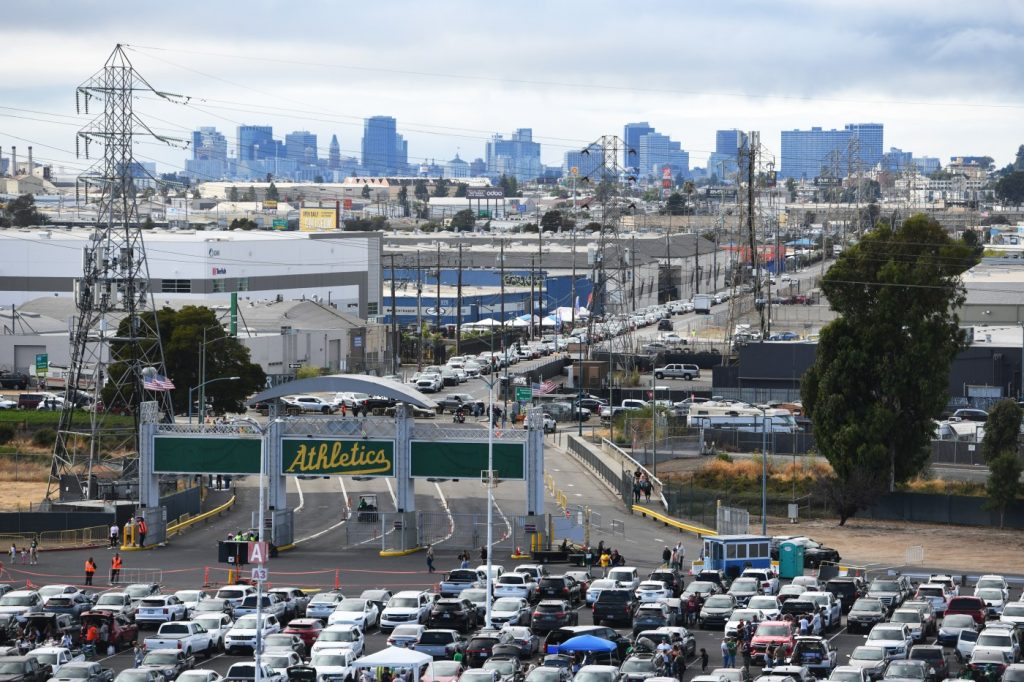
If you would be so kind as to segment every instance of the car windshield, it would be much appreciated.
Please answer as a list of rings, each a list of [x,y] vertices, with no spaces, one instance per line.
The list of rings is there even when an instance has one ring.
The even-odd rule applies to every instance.
[[[1003,594],[1001,589],[988,588],[988,589],[978,589],[975,595],[983,599],[993,601],[1001,601],[1003,598]]]
[[[459,570],[455,570],[450,572],[448,580],[454,582],[456,581],[461,582],[473,582],[478,580],[478,575],[473,571],[466,569]]]
[[[12,662],[0,662],[0,674],[4,674],[19,675],[25,671],[25,663],[18,661]]]
[[[863,682],[863,678],[861,674],[853,671],[840,671],[833,671],[828,679],[831,680],[841,682]]]
[[[942,621],[942,628],[957,628],[974,627],[975,622],[972,616],[965,614],[951,614],[944,617]],[[1022,615],[1024,615],[1024,605],[1022,605]]]
[[[283,634],[272,634],[274,635],[269,635],[264,639],[264,643],[269,646],[292,646],[294,642],[291,635]]]
[[[461,667],[461,663],[454,661],[434,661],[432,665],[433,677],[446,676],[453,676],[457,675]]]
[[[228,589],[222,589],[218,591],[216,596],[219,598],[228,599],[243,599],[247,594],[245,590],[226,588]]]
[[[472,602],[485,601],[486,591],[481,589],[470,589],[468,590],[463,590],[460,594],[461,598]]]
[[[405,637],[418,638],[421,632],[418,626],[403,625],[405,626],[399,626],[394,629],[392,633],[393,637]]]
[[[490,671],[476,670],[468,670],[461,675],[458,682],[490,682],[493,678],[494,674]]]
[[[885,654],[883,649],[875,647],[856,647],[851,655],[851,659],[857,660],[876,661],[884,660]]]
[[[32,597],[27,595],[23,596],[4,595],[0,600],[0,606],[30,606],[35,603]]]
[[[63,607],[70,606],[75,602],[69,597],[50,597],[46,602],[46,606],[51,607]]]
[[[784,637],[790,635],[792,631],[789,626],[778,624],[761,624],[756,628],[755,636],[770,637]]]
[[[881,640],[900,640],[904,639],[904,633],[900,630],[893,628],[874,628],[869,634],[867,639],[872,641]]]
[[[125,592],[134,598],[142,597],[150,594],[154,591],[150,585],[129,585],[125,590]]]
[[[892,661],[887,668],[885,675],[886,678],[898,677],[923,679],[925,676],[925,672],[922,666],[911,663],[907,663],[896,661]]]
[[[121,605],[124,603],[124,599],[121,594],[113,593],[100,595],[96,603],[97,606],[102,605]]]
[[[238,619],[235,624],[235,627],[241,629],[257,629],[257,620],[255,615],[247,615]]]
[[[524,578],[520,576],[506,575],[502,575],[498,580],[499,584],[516,585],[520,585],[524,583]]]
[[[515,669],[515,659],[507,658],[493,658],[486,661],[483,666],[484,669],[493,669],[504,675],[508,675],[513,673]]]
[[[173,664],[178,661],[178,650],[170,650],[168,651],[153,651],[145,655],[143,662],[146,665],[154,665]]]
[[[623,663],[620,668],[620,672],[626,673],[635,672],[647,672],[653,669],[654,665],[654,658],[630,658]]]
[[[759,617],[759,611],[752,609],[738,609],[733,611],[732,616],[732,621],[750,621]]]
[[[943,588],[938,586],[928,587],[930,586],[923,586],[918,589],[918,595],[922,597],[943,597],[945,596]]]
[[[1024,616],[1024,603],[1018,603],[1016,604],[1007,604],[1003,610],[1003,616],[1018,617]]]
[[[421,645],[450,644],[454,639],[453,633],[444,631],[425,631],[420,637],[419,642]]]
[[[200,597],[200,591],[194,590],[184,590],[184,591],[175,592],[175,596],[180,600],[184,602],[191,602],[198,601]]]
[[[313,656],[310,661],[310,665],[313,667],[323,666],[328,667],[342,667],[347,666],[348,660],[346,656],[335,654],[330,654],[320,653]]]
[[[207,616],[203,617],[199,617],[193,618],[194,622],[198,623],[208,630],[218,629],[222,627],[222,622],[220,616]]]
[[[757,596],[751,598],[747,605],[752,609],[765,610],[778,609],[778,603],[774,597],[766,596]]]
[[[874,580],[871,584],[869,590],[871,592],[898,592],[899,588],[896,581],[888,580]]]
[[[611,682],[614,678],[613,674],[591,671],[581,671],[573,677],[573,682]]]
[[[600,579],[595,581],[590,585],[590,590],[595,590],[608,589],[616,587],[615,581],[607,579]]]
[[[391,600],[388,605],[389,608],[414,608],[418,607],[418,599],[405,597],[407,598],[396,597]]]
[[[705,608],[727,608],[732,606],[733,604],[732,600],[728,597],[723,595],[718,595],[708,598],[705,602]]]
[[[539,666],[530,672],[525,679],[525,682],[558,682],[562,673],[558,667]],[[434,666],[436,670],[437,665],[435,662]]]
[[[891,621],[897,623],[907,623],[912,624],[920,622],[920,614],[915,611],[897,611],[892,616]]]
[[[357,638],[352,630],[345,630],[335,631],[325,630],[320,635],[318,641],[327,642],[352,642],[357,641]]]
[[[739,578],[734,580],[729,591],[736,592],[745,592],[756,591],[758,587],[757,581],[751,578]]]
[[[1012,641],[1011,636],[1007,633],[990,632],[984,631],[978,635],[977,646],[984,647],[999,647],[1008,648],[1012,646]]]
[[[320,594],[316,595],[311,599],[310,604],[328,604],[336,602],[338,598],[336,594],[325,593],[327,594]]]
[[[362,599],[345,599],[336,607],[335,611],[346,612],[360,612],[365,610],[366,606],[366,601]]]
[[[988,578],[984,578],[979,580],[976,586],[978,588],[993,588],[1001,590],[1004,586],[1004,582],[1000,579]]]
[[[265,664],[272,668],[283,668],[291,665],[291,658],[285,655],[271,654],[267,654],[265,653],[262,659]]]
[[[495,601],[493,605],[494,610],[506,611],[517,610],[521,607],[521,603],[518,599],[512,598],[500,598]]]
[[[114,682],[151,682],[154,678],[148,671],[129,670],[125,670],[118,674]]]
[[[868,600],[860,599],[855,602],[852,608],[852,610],[860,612],[872,612],[879,613],[883,612],[883,607],[882,603],[876,600]]]

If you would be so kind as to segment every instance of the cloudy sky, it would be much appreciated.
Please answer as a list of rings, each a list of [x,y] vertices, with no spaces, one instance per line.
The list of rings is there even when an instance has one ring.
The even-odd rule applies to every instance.
[[[135,68],[156,88],[189,96],[188,104],[171,104],[140,96],[136,110],[158,132],[185,138],[199,125],[214,125],[232,140],[238,124],[272,124],[278,137],[298,128],[314,131],[325,156],[331,133],[338,135],[343,154],[358,155],[364,116],[393,115],[409,142],[410,160],[482,157],[485,141],[492,133],[532,127],[546,164],[560,164],[565,151],[580,148],[604,134],[619,134],[627,121],[647,121],[691,151],[691,165],[703,167],[718,128],[760,130],[766,150],[779,155],[779,130],[815,126],[842,128],[848,122],[883,122],[886,148],[896,146],[920,156],[991,155],[1003,166],[1024,140],[1024,1],[860,0],[856,3],[821,0],[645,2],[526,0],[517,3],[433,1],[358,2],[293,0],[139,2],[35,0],[5,6],[0,41],[7,65],[0,80],[0,142],[5,154],[34,142],[36,157],[75,170],[75,130],[89,119],[75,113],[74,88],[100,68],[116,43],[126,43]],[[163,171],[183,167],[186,151],[140,142],[136,156],[159,161]]]

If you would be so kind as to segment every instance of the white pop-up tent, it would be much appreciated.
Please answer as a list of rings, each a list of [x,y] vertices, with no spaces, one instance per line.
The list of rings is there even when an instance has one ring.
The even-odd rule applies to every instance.
[[[433,660],[432,656],[410,649],[399,647],[389,647],[381,651],[355,660],[352,664],[355,669],[369,668],[412,669],[415,680],[419,680],[421,667],[431,664]]]

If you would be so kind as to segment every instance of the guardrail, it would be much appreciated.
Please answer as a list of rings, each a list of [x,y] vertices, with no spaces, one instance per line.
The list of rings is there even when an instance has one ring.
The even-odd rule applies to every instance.
[[[557,505],[564,511],[567,506],[567,497],[563,490],[558,489],[553,477],[549,474],[545,474],[545,483],[548,490],[555,499]]]
[[[167,526],[166,533],[167,538],[180,533],[192,526],[216,516],[218,516],[232,507],[237,499],[235,495],[231,495],[233,496],[225,503],[213,509],[190,518],[184,518],[190,515],[185,514],[176,522]]]
[[[61,549],[85,547],[109,542],[109,526],[103,525],[85,528],[59,531],[43,531],[38,534],[39,549]]]
[[[667,526],[672,527],[684,532],[689,532],[701,536],[716,536],[719,534],[714,530],[705,528],[682,522],[640,505],[633,505],[632,512],[641,514],[644,518],[649,517],[662,523]]]
[[[638,470],[645,473],[656,489],[657,496],[665,510],[668,511],[668,504],[663,491],[663,484],[654,474],[616,444],[606,438],[602,438],[601,443],[602,449],[606,451],[611,450],[612,454],[628,463],[623,465],[634,467],[634,471]]]

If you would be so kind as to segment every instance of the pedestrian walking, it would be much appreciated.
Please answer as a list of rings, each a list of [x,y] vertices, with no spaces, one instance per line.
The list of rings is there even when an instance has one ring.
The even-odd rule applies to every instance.
[[[116,553],[112,559],[111,569],[110,584],[113,585],[117,583],[122,566],[122,559],[119,553]]]
[[[93,585],[93,579],[96,569],[96,565],[92,557],[89,557],[85,562],[84,566],[85,578],[85,585],[89,586]]]
[[[730,638],[726,640],[729,657],[729,664],[725,667],[736,668],[737,642],[734,638]]]
[[[671,671],[673,675],[679,682],[683,682],[687,668],[685,660],[685,653],[681,650],[677,649],[674,653],[676,653],[672,661]]]
[[[723,638],[720,647],[723,663],[722,667],[727,668],[731,667],[730,662],[730,655],[728,643],[728,638]]]
[[[480,552],[480,559],[481,563],[486,563],[487,561],[487,550],[486,546],[482,546]]]
[[[662,562],[669,566],[672,558],[672,552],[668,546],[665,546],[662,555]]]
[[[16,563],[17,557],[17,550],[16,546],[13,542],[9,550],[10,562],[12,565]]]
[[[38,538],[34,537],[30,546],[30,563],[34,565],[38,564]]]
[[[702,673],[706,673],[708,668],[709,662],[709,656],[705,648],[701,648],[699,654],[701,665],[701,669]]]
[[[740,645],[740,652],[743,662],[743,669],[749,673],[752,660],[752,654],[750,644],[746,641],[742,641]]]
[[[139,540],[138,547],[144,547],[145,539],[148,529],[146,521],[143,517],[139,516],[137,521]]]
[[[119,526],[115,520],[111,525],[109,531],[109,537],[110,545],[109,545],[111,549],[115,548],[118,544],[120,530]]]
[[[432,545],[428,545],[426,552],[426,560],[429,573],[435,573],[434,562],[434,551]]]
[[[642,490],[640,481],[639,479],[635,479],[633,487],[634,503],[639,505]]]
[[[141,667],[144,658],[145,652],[140,644],[136,643],[133,648],[133,659],[134,667],[138,668]]]
[[[611,558],[609,553],[606,548],[601,554],[599,560],[599,565],[602,570],[602,577],[606,577],[608,572],[608,568],[611,563]]]

